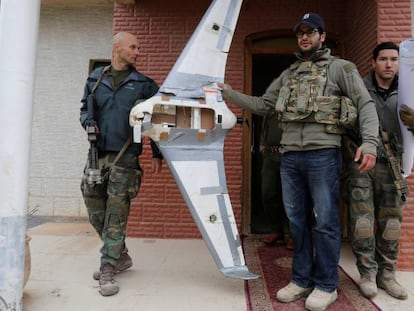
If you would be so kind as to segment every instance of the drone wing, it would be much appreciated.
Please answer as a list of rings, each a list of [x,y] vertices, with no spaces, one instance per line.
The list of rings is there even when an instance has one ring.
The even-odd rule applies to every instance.
[[[223,82],[224,78],[227,56],[233,36],[242,4],[242,0],[214,0],[210,6],[191,37],[160,89],[161,93],[168,93],[189,98],[200,98],[204,97],[202,87],[215,82]]]
[[[234,32],[243,0],[214,0],[163,84],[158,94],[135,107],[130,113],[130,123],[134,128],[134,141],[140,141],[141,135],[148,136],[157,144],[165,159],[207,246],[219,269],[225,276],[242,279],[254,279],[258,276],[250,272],[246,266],[236,222],[227,189],[223,153],[224,141],[226,136],[236,123],[236,118],[224,102],[215,82],[223,82],[227,55]]]

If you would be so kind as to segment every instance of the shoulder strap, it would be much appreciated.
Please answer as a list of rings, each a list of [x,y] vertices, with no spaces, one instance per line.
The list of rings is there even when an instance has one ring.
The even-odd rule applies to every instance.
[[[111,65],[108,65],[104,67],[95,84],[91,92],[91,94],[93,94],[102,80],[105,73],[110,69]]]
[[[127,141],[125,143],[122,148],[119,152],[114,160],[111,165],[114,166],[125,152],[130,144],[132,140],[132,139],[130,136]]]
[[[130,136],[127,141],[125,143],[122,148],[119,152],[114,160],[111,165],[114,166],[125,152],[130,144],[132,140]],[[108,65],[104,67],[97,80],[91,92],[91,94],[93,94],[99,85],[102,80],[104,75],[111,67],[111,65]]]

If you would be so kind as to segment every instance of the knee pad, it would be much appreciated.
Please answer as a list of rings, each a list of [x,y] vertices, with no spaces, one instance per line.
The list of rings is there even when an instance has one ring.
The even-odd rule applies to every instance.
[[[395,218],[392,218],[387,220],[386,224],[382,237],[386,240],[398,240],[400,236],[401,226],[401,224],[399,220]]]
[[[357,239],[365,239],[373,236],[373,226],[370,221],[367,217],[362,217],[357,220],[355,226],[354,233],[354,237]]]

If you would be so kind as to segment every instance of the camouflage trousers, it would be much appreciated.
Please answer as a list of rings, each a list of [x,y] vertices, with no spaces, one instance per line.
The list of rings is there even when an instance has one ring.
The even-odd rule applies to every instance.
[[[81,184],[81,189],[83,197],[88,213],[90,222],[97,232],[103,242],[103,246],[101,249],[101,264],[109,263],[114,266],[119,258],[125,246],[126,230],[130,207],[131,199],[137,196],[141,183],[142,171],[139,165],[137,156],[127,153],[122,156],[114,166],[112,164],[117,155],[116,152],[103,153],[99,155],[99,165],[102,177],[102,184],[88,184],[87,179],[87,175],[88,163],[86,164]]]
[[[384,270],[394,273],[399,249],[399,243],[402,219],[402,214],[403,202],[397,192],[387,162],[380,160],[369,174],[359,172],[358,165],[351,161],[347,161],[345,167],[345,177],[343,185],[343,189],[344,199],[348,206],[349,211],[350,229],[352,237],[352,249],[357,259],[357,267],[361,275],[371,275],[382,274]]]

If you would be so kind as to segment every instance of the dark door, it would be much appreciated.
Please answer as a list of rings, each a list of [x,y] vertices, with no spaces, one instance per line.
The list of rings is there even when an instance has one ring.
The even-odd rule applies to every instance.
[[[251,125],[252,129],[251,168],[251,233],[265,233],[269,232],[268,225],[262,204],[261,197],[261,157],[259,149],[261,128],[262,128],[262,121],[263,117],[253,114]],[[293,54],[289,53],[290,54],[252,54],[252,95],[261,96],[273,80],[279,76],[281,72],[294,62],[296,58]]]

